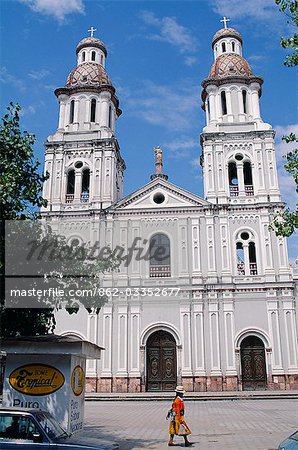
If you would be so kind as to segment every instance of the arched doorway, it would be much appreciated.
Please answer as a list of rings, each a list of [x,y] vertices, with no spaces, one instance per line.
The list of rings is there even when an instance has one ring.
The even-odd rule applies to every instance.
[[[147,363],[146,378],[146,391],[172,391],[175,389],[177,382],[177,371],[176,348],[176,343],[174,337],[169,332],[162,330],[155,332],[149,336],[146,346],[146,359]]]
[[[261,390],[266,389],[267,379],[266,368],[265,353],[265,349],[263,341],[259,337],[255,336],[249,336],[244,338],[240,346],[241,359],[242,379],[242,384],[243,390]]]

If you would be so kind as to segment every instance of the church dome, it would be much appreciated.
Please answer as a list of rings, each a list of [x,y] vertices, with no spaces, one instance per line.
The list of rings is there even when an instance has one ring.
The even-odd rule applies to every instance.
[[[104,53],[106,57],[107,55],[107,50],[105,44],[100,40],[92,36],[93,37],[88,37],[81,40],[78,44],[76,50],[76,54],[78,54],[81,49],[88,47],[93,47],[101,49]]]
[[[90,62],[85,63],[81,64],[72,71],[68,76],[66,86],[69,87],[75,87],[79,86],[82,87],[87,86],[85,87],[93,86],[95,87],[103,85],[111,85],[111,81],[108,76],[104,68],[100,65],[96,63]]]
[[[212,47],[214,47],[215,43],[219,40],[226,37],[233,37],[237,39],[242,43],[242,37],[240,33],[236,30],[233,28],[223,28],[219,30],[218,30],[213,37],[212,42]]]
[[[251,68],[248,62],[241,56],[235,53],[225,53],[217,57],[212,66],[209,74],[208,78],[217,79],[236,76],[249,77],[253,76]]]

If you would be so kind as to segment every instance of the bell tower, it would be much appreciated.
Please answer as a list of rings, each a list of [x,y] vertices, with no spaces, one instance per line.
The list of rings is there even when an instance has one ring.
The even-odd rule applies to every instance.
[[[92,26],[90,30],[91,36],[81,40],[76,48],[77,66],[69,75],[65,86],[54,90],[59,102],[59,119],[58,128],[54,135],[49,136],[45,144],[45,172],[49,174],[49,178],[44,184],[43,197],[48,200],[48,205],[41,212],[51,214],[67,212],[100,210],[109,206],[120,199],[122,195],[123,174],[125,169],[125,164],[120,153],[120,148],[115,134],[116,122],[120,115],[121,111],[115,89],[105,69],[107,50],[103,42],[93,36],[95,30]]]
[[[204,190],[207,201],[218,204],[241,203],[245,204],[271,202],[280,202],[274,146],[274,139],[275,133],[270,125],[263,122],[260,111],[260,101],[263,79],[254,75],[249,64],[242,56],[242,36],[236,29],[227,27],[228,19],[223,18],[224,28],[217,31],[212,40],[212,46],[214,54],[214,62],[207,78],[202,83],[202,107],[206,114],[206,124],[201,135],[201,142],[203,150],[202,161],[204,177]]]

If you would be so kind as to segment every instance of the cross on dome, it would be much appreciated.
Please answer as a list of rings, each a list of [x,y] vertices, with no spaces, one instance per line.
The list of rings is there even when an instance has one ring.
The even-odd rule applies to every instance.
[[[224,23],[224,28],[227,28],[227,22],[228,22],[231,20],[229,19],[224,16],[223,19],[222,19],[219,21]]]
[[[91,28],[87,31],[91,33],[90,37],[93,37],[95,31],[98,31],[94,28],[93,27],[92,25]]]

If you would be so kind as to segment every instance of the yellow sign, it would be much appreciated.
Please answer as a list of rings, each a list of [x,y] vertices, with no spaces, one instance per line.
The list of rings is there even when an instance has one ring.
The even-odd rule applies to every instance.
[[[85,383],[85,375],[83,370],[81,366],[77,365],[73,370],[71,377],[71,386],[74,394],[77,396],[81,395],[84,389]]]
[[[19,392],[27,395],[38,396],[52,394],[62,387],[65,381],[64,375],[56,368],[48,365],[40,364],[27,364],[16,369],[9,375],[9,382],[12,387]]]

